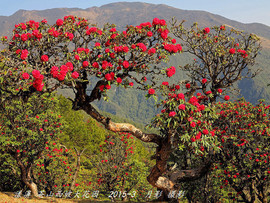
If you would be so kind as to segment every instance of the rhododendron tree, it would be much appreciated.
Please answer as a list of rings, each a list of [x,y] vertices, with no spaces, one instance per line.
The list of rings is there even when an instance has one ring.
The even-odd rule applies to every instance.
[[[185,29],[181,22],[178,26],[176,21],[174,21],[171,29],[174,35],[178,37],[183,47],[183,51],[189,53],[195,58],[192,64],[188,64],[180,68],[186,71],[190,79],[183,82],[185,85],[187,99],[193,103],[198,101],[214,110],[217,108],[213,106],[219,97],[227,101],[231,99],[229,95],[223,95],[223,90],[228,90],[234,83],[243,78],[255,76],[259,72],[252,69],[252,65],[254,65],[256,57],[260,49],[259,40],[257,36],[232,29],[226,30],[225,26],[200,29],[195,23],[190,29]],[[199,167],[203,165],[208,165],[210,158],[212,163],[216,161],[213,155],[197,156],[186,143],[173,151],[169,160],[174,166],[174,170],[187,169]],[[191,186],[187,192],[187,196],[190,201],[210,201],[211,197],[213,202],[220,198],[216,196],[215,188],[210,195],[209,193],[212,183],[209,174],[210,170],[207,171],[201,180],[193,183],[187,183],[184,188]],[[213,137],[215,137],[217,146],[222,146],[222,139],[217,138],[219,125],[216,126],[216,120],[222,119],[219,114],[209,119],[215,121],[212,126],[208,125],[213,130],[203,129],[201,133],[196,133],[189,139],[192,143],[196,142],[201,136],[212,132]],[[186,106],[178,103],[178,108],[183,115]],[[197,128],[197,120],[191,123],[193,116],[190,120],[190,127]],[[200,185],[198,189],[199,194],[194,192],[195,184]],[[208,150],[203,144],[200,149],[204,152]],[[177,94],[171,92],[171,96],[177,98]],[[184,125],[182,129],[186,129],[186,122],[181,121]],[[203,113],[208,108],[203,108],[202,111]],[[237,48],[237,53],[232,51]],[[226,128],[229,128],[229,123],[227,123]],[[184,98],[183,94],[178,97]],[[185,182],[180,180],[178,178],[178,182]],[[165,108],[162,113],[167,111]],[[170,110],[169,117],[171,112],[176,112]],[[171,89],[175,91],[176,87]],[[192,135],[190,131],[188,135]],[[223,151],[218,149],[218,152]],[[184,133],[180,136],[183,137]],[[201,125],[199,121],[199,126]]]
[[[51,140],[56,138],[60,132],[60,128],[59,123],[61,119],[57,113],[54,113],[53,106],[55,103],[54,99],[48,96],[48,94],[44,94],[40,96],[34,95],[28,98],[28,102],[24,102],[21,98],[16,98],[10,99],[11,94],[3,94],[2,91],[0,106],[1,110],[0,125],[0,150],[4,153],[9,154],[17,165],[20,170],[21,180],[31,191],[33,195],[37,196],[38,193],[37,188],[37,184],[33,176],[34,165],[36,160],[40,157],[45,149],[46,144]]]
[[[135,196],[137,200],[143,200],[142,197],[138,196],[138,192],[143,189],[153,189],[151,185],[146,181],[145,177],[149,171],[149,167],[142,161],[147,161],[141,157],[139,161],[138,156],[145,155],[146,151],[141,150],[144,149],[135,144],[135,139],[131,134],[127,133],[121,133],[118,135],[112,134],[106,137],[104,144],[99,147],[100,151],[96,157],[98,162],[96,165],[97,170],[97,174],[95,180],[93,180],[97,182],[97,188],[100,192],[100,194],[114,201],[118,199],[123,200],[130,200],[134,201]]]
[[[234,83],[249,74],[255,58],[259,51],[258,38],[254,35],[247,35],[233,29],[228,32],[224,26],[200,29],[195,25],[189,30],[183,28],[182,24],[172,26],[172,33],[181,40],[182,45],[176,43],[176,39],[172,39],[168,36],[170,32],[164,20],[155,18],[152,23],[148,22],[135,26],[129,26],[122,32],[118,31],[115,25],[105,25],[102,29],[90,24],[86,19],[70,16],[66,16],[63,20],[59,20],[53,25],[48,25],[45,20],[40,22],[30,21],[25,24],[16,25],[11,40],[1,38],[6,45],[3,61],[9,69],[3,74],[1,91],[9,91],[9,85],[16,90],[11,98],[16,97],[23,98],[26,102],[30,95],[37,91],[41,94],[46,92],[50,93],[60,87],[68,87],[74,90],[73,109],[77,110],[81,109],[103,125],[109,131],[129,133],[141,141],[156,144],[156,153],[152,158],[156,160],[156,164],[152,169],[148,179],[149,183],[153,186],[164,192],[161,198],[168,199],[169,192],[175,189],[179,190],[179,183],[185,181],[196,180],[208,173],[212,165],[212,158],[219,150],[220,141],[216,135],[215,122],[218,116],[214,105],[219,95]],[[98,100],[107,98],[107,93],[113,85],[121,86],[128,88],[133,86],[148,92],[147,97],[157,97],[156,90],[160,88],[163,95],[160,105],[162,109],[161,113],[154,118],[150,126],[160,130],[159,134],[147,133],[128,123],[115,123],[111,119],[100,114],[91,103]],[[162,74],[170,78],[177,72],[174,66],[163,68],[156,65],[168,60],[170,55],[182,52],[182,46],[184,50],[198,58],[192,65],[183,66],[189,73],[190,79],[173,85],[164,81],[160,87],[156,80],[156,76]],[[194,169],[188,167],[183,170],[175,165],[170,166],[168,162],[173,152],[182,150],[191,152],[202,159],[200,166]],[[88,85],[90,82],[94,82],[92,90],[88,93]],[[233,54],[232,48],[237,49]],[[11,81],[10,75],[15,76]],[[224,99],[229,100],[228,94]]]
[[[221,152],[217,158],[217,163],[214,170],[219,170],[220,179],[223,181],[222,187],[226,187],[228,184],[235,191],[231,198],[242,200],[246,202],[254,202],[256,199],[262,202],[268,202],[269,200],[268,196],[270,180],[270,170],[269,165],[270,157],[269,144],[270,134],[269,105],[267,105],[262,101],[255,106],[243,99],[233,103],[218,104],[220,119],[216,121],[217,123],[219,134],[218,136],[221,141]]]
[[[243,99],[234,102],[222,103],[217,103],[217,113],[220,118],[215,120],[214,127],[219,144],[219,153],[212,157],[213,164],[208,174],[200,180],[182,184],[183,189],[187,191],[186,197],[192,202],[203,202],[206,200],[213,202],[224,202],[238,200],[236,201],[251,202],[257,201],[260,202],[268,202],[269,198],[267,197],[269,185],[269,109],[269,105],[265,105],[263,101],[255,106]],[[189,154],[189,165],[195,166],[204,162],[200,157],[192,157],[192,154]],[[183,153],[177,152],[175,156],[184,158]],[[183,163],[179,163],[183,168]]]
[[[152,157],[156,160],[156,164],[152,169],[151,174],[147,177],[150,183],[163,191],[163,198],[168,200],[169,193],[174,190],[179,191],[179,183],[186,181],[192,181],[200,178],[207,174],[211,167],[212,162],[210,161],[214,155],[219,151],[218,147],[219,143],[215,131],[213,127],[213,123],[218,117],[215,112],[215,107],[208,103],[210,101],[206,95],[188,97],[188,91],[184,94],[180,92],[184,90],[177,89],[175,84],[171,85],[167,83],[161,85],[160,88],[163,93],[164,99],[159,104],[162,108],[161,113],[154,117],[149,127],[160,129],[162,138],[156,150],[156,154]],[[183,160],[176,157],[176,161],[172,159],[172,155],[179,150],[183,150],[199,156],[203,157],[204,161],[201,165],[195,169],[187,169],[183,170],[177,166],[177,161],[182,162],[186,162]]]
[[[74,153],[71,149],[65,148],[67,147],[58,143],[54,140],[46,143],[46,147],[40,156],[35,162],[34,173],[33,175],[35,179],[38,186],[39,191],[43,191],[45,195],[55,195],[59,191],[69,191],[72,184],[72,180],[75,172],[75,166]]]
[[[58,20],[55,25],[48,25],[46,20],[39,22],[31,21],[16,25],[10,40],[3,38],[3,42],[7,45],[4,54],[3,63],[9,68],[8,72],[4,72],[2,76],[3,80],[2,90],[7,92],[11,86],[17,90],[13,97],[21,97],[25,102],[36,91],[42,93],[47,92],[51,93],[59,87],[67,86],[73,89],[75,93],[75,98],[73,101],[73,108],[84,110],[95,119],[104,125],[109,130],[121,132],[129,132],[139,139],[146,142],[157,142],[160,136],[151,134],[146,134],[134,126],[129,124],[118,124],[103,116],[91,105],[92,101],[99,100],[103,95],[106,99],[106,92],[110,89],[113,84],[122,86],[127,88],[132,87],[135,83],[139,88],[147,90],[154,87],[155,83],[155,76],[167,72],[162,70],[154,64],[167,60],[169,55],[181,52],[182,48],[180,44],[173,44],[168,36],[169,31],[164,20],[155,19],[152,23],[149,22],[143,23],[138,26],[127,26],[126,30],[122,32],[117,31],[115,25],[105,25],[102,29],[90,24],[84,19],[71,16],[67,16],[62,20]],[[98,79],[91,93],[87,94],[87,85],[91,76]],[[171,67],[167,73],[171,76],[175,73],[175,68]],[[13,74],[13,80],[9,79],[10,74]],[[147,84],[145,78],[149,79]],[[151,63],[155,66],[150,67]]]
[[[260,46],[259,39],[256,35],[247,33],[225,26],[213,26],[215,27],[200,29],[196,23],[190,28],[185,28],[183,22],[179,24],[173,19],[171,31],[180,41],[184,51],[191,54],[194,58],[193,63],[180,67],[186,71],[190,79],[190,82],[195,83],[190,90],[191,93],[197,90],[202,91],[205,95],[208,90],[211,90],[210,97],[211,103],[215,102],[220,95],[220,90],[232,87],[234,83],[244,78],[254,77],[261,70],[252,68],[255,63],[255,59],[259,52],[261,47]]]

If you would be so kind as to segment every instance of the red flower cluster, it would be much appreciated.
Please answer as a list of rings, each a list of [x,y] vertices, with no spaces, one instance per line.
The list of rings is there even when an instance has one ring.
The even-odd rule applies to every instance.
[[[165,26],[166,25],[166,21],[164,19],[154,18],[152,23],[153,27],[154,25],[158,25]]]
[[[220,26],[220,30],[225,30],[225,26]]]
[[[76,51],[79,55],[81,52],[85,52],[87,54],[91,51],[87,48],[80,47],[79,48],[78,47]]]
[[[97,34],[102,35],[102,31],[97,29],[96,27],[92,27],[87,30],[86,31],[86,35],[89,35],[93,33],[99,33]]]
[[[189,103],[195,106],[198,105],[198,98],[194,96],[190,98]]]
[[[42,34],[37,30],[33,30],[32,35],[38,39],[38,40],[42,38]]]
[[[245,58],[248,56],[245,50],[238,49],[237,52],[240,53],[241,53],[242,57]]]
[[[163,84],[161,85],[167,86],[170,84],[166,81],[165,81],[161,83]]]
[[[207,81],[207,79],[205,78],[202,79],[202,84],[205,84]]]
[[[203,34],[208,34],[210,32],[210,28],[209,27],[205,27],[207,28],[204,28],[203,32],[205,33]]]
[[[70,41],[73,40],[74,36],[73,33],[66,32],[65,35],[65,37],[69,38]]]
[[[125,69],[127,69],[130,65],[128,61],[124,61],[123,64],[122,64]]]
[[[179,44],[173,45],[175,44],[165,44],[164,47],[164,49],[171,53],[173,52],[174,53],[181,52],[182,50],[182,46]]]
[[[48,57],[47,55],[42,55],[41,58],[42,63],[43,62],[47,62],[49,58]]]
[[[232,47],[229,51],[230,54],[234,54],[235,53],[235,49],[233,48]]]
[[[115,52],[118,53],[123,52],[127,53],[129,50],[130,49],[126,46],[115,46],[114,49]]]
[[[148,50],[148,55],[152,55],[156,53],[156,49],[154,48],[152,48]]]
[[[173,117],[177,114],[173,111],[172,111],[169,113],[169,117]]]
[[[137,46],[142,50],[140,51],[145,52],[147,49],[148,48],[144,45],[146,44],[140,43],[137,44]]]
[[[21,54],[20,58],[23,60],[27,60],[26,59],[28,56],[28,50],[26,49],[22,50],[17,50],[16,52],[17,54],[21,53]]]
[[[38,91],[42,91],[44,84],[43,82],[44,76],[39,73],[41,72],[37,70],[33,70],[32,72],[33,78],[34,76],[33,87]]]
[[[82,66],[85,68],[89,66],[89,62],[87,61],[83,61]]]
[[[185,106],[186,107],[184,104],[180,104],[178,107],[179,110],[185,110]]]
[[[108,81],[112,81],[113,80],[115,75],[114,72],[109,73],[105,74],[105,79]]]
[[[25,72],[25,73],[22,74],[22,78],[25,79],[29,79],[30,78],[29,74]]]
[[[167,68],[166,72],[168,77],[172,77],[175,73],[176,72],[176,68],[173,66],[169,67],[171,68]]]
[[[222,93],[222,89],[217,89],[218,93]]]
[[[151,89],[148,90],[148,94],[151,95],[155,94],[155,90],[151,88]]]
[[[141,23],[139,26],[135,26],[140,29],[141,29],[145,27],[150,27],[148,28],[152,27],[152,24],[149,22],[143,22],[145,23]]]
[[[116,78],[117,83],[122,83],[122,79],[118,77],[117,80]]]
[[[71,76],[73,79],[77,79],[79,77],[79,73],[75,71],[71,74]]]
[[[180,99],[184,99],[185,97],[186,96],[182,93],[180,93],[176,96]]]
[[[62,65],[60,68],[60,72],[59,69],[57,66],[54,66],[52,67],[50,72],[53,77],[58,79],[59,81],[63,81],[65,79],[67,72],[72,71],[73,69],[73,64],[71,62],[67,62],[66,65]],[[71,75],[71,77],[75,79],[79,77],[79,73],[77,72],[73,72]]]
[[[227,101],[230,99],[230,96],[227,95],[223,98]]]
[[[63,25],[63,20],[62,19],[58,19],[56,22],[57,26],[59,26]]]
[[[152,37],[153,35],[154,34],[150,31],[148,31],[147,34],[148,37]]]

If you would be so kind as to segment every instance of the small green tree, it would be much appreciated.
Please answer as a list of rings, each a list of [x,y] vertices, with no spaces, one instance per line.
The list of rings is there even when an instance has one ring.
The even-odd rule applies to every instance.
[[[100,153],[98,154],[96,167],[99,169],[97,173],[96,181],[101,194],[102,194],[114,201],[118,199],[123,200],[145,200],[144,198],[137,195],[141,193],[141,189],[148,190],[153,190],[152,186],[146,182],[145,177],[149,171],[150,167],[146,165],[145,161],[147,161],[140,156],[147,154],[143,146],[136,144],[134,138],[131,134],[125,133],[121,133],[120,136],[116,135],[111,135],[107,136],[104,144],[100,146]]]
[[[9,155],[13,158],[20,170],[21,181],[30,189],[33,195],[38,196],[38,189],[33,177],[33,173],[35,161],[39,158],[45,149],[46,143],[56,138],[60,132],[60,125],[59,127],[60,118],[58,114],[54,112],[53,107],[55,103],[55,100],[47,94],[39,95],[34,95],[25,102],[20,98],[11,100],[7,98],[10,96],[2,93],[1,96],[2,101],[0,102],[1,114],[0,120],[1,126],[0,147],[1,151]]]

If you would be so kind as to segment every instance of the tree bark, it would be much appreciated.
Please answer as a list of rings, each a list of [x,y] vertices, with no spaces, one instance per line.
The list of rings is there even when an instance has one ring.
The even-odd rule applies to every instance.
[[[21,159],[20,158],[19,153],[16,153],[16,160],[21,170],[21,178],[22,180],[25,184],[31,191],[31,195],[35,197],[38,197],[38,189],[36,184],[34,183],[31,172],[32,164],[30,163],[26,166],[23,164]]]
[[[157,135],[158,134],[148,133],[148,134],[143,132],[139,129],[134,126],[134,125],[127,123],[116,123],[112,121],[111,121],[109,117],[105,117],[100,114],[99,113],[91,104],[87,103],[85,103],[82,107],[82,108],[86,113],[99,122],[104,125],[105,128],[111,131],[116,132],[124,132],[132,134],[134,136],[140,140],[144,142],[152,142],[158,144],[160,144],[161,138],[161,136]]]
[[[72,184],[71,182],[70,190],[73,191],[75,187],[76,179],[77,179],[81,164],[81,156],[85,150],[86,148],[83,149],[82,152],[79,152],[74,146],[75,151],[76,149],[77,159],[77,163],[75,173],[73,177]]]

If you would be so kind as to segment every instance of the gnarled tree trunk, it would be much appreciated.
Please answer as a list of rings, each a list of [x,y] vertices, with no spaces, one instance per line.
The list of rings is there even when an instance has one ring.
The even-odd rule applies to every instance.
[[[71,182],[70,190],[73,191],[75,187],[76,179],[77,179],[81,164],[81,156],[85,150],[86,148],[83,149],[82,152],[79,152],[74,146],[74,148],[76,151],[77,158],[77,162],[74,176],[73,177],[72,184]]]
[[[128,123],[116,123],[112,121],[109,117],[105,117],[98,112],[90,103],[95,100],[100,99],[101,96],[99,91],[99,87],[103,82],[98,82],[89,97],[86,93],[87,83],[77,83],[75,89],[77,90],[73,104],[73,109],[77,110],[82,109],[89,115],[104,126],[107,129],[114,132],[125,132],[130,133],[138,139],[144,142],[149,142],[157,144],[156,153],[154,157],[156,160],[156,165],[152,169],[150,174],[147,178],[148,182],[153,186],[163,191],[160,200],[172,200],[174,199],[169,199],[168,195],[171,191],[180,189],[175,187],[175,184],[180,182],[199,179],[208,172],[211,166],[212,165],[210,161],[206,162],[205,164],[198,168],[189,170],[171,171],[167,170],[167,162],[170,156],[172,150],[171,135],[169,131],[167,136],[163,137],[157,134],[150,133],[144,133],[139,129],[132,125]]]
[[[38,197],[38,189],[36,184],[34,183],[31,171],[32,167],[32,164],[30,163],[27,164],[27,166],[25,166],[20,158],[18,152],[15,156],[17,162],[20,168],[21,172],[21,178],[24,183],[31,191],[31,195],[35,197]]]

